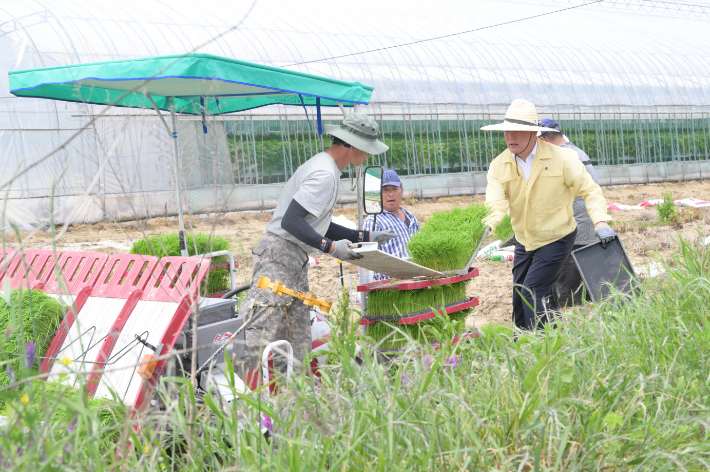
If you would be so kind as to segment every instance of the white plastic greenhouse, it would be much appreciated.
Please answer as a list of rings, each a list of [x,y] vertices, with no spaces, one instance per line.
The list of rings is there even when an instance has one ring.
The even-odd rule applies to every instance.
[[[500,135],[478,131],[482,125],[500,119],[511,100],[524,97],[537,105],[540,118],[551,117],[560,122],[568,137],[588,151],[604,184],[710,178],[710,46],[706,40],[710,2],[615,0],[586,5],[580,0],[405,2],[401,0],[345,2],[287,1],[252,2],[127,0],[126,1],[0,1],[0,145],[4,167],[2,182],[6,185],[17,171],[21,174],[4,187],[5,221],[24,229],[46,225],[52,216],[56,222],[91,222],[176,214],[171,142],[153,111],[115,108],[80,132],[103,107],[12,96],[8,84],[8,71],[129,58],[186,53],[192,50],[375,86],[370,105],[362,108],[378,120],[391,151],[372,160],[405,174],[407,189],[424,196],[483,192],[487,165],[502,149]],[[180,118],[181,151],[187,208],[192,212],[262,209],[275,205],[282,184],[299,164],[326,145],[313,125],[315,110],[278,105],[227,116],[209,117],[207,135],[198,116]],[[342,116],[337,110],[324,110],[324,120],[337,120]],[[347,185],[342,185],[342,201],[355,200]],[[54,195],[54,210],[50,216],[50,197]]]

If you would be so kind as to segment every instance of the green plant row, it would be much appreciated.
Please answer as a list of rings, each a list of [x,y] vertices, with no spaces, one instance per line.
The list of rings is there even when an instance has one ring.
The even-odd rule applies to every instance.
[[[394,315],[405,315],[433,308],[437,308],[448,304],[466,299],[466,286],[469,281],[465,281],[446,285],[438,285],[427,288],[414,290],[376,290],[368,293],[367,306],[367,314],[371,316]]]
[[[174,256],[181,256],[178,233],[171,234],[157,235],[135,241],[130,251],[131,254],[152,255],[157,257]],[[230,250],[231,243],[226,239],[202,233],[187,233],[187,250],[189,256],[224,250]],[[214,293],[230,289],[230,281],[229,270],[224,268],[217,268],[209,273],[206,283],[206,288],[209,293]],[[212,257],[213,264],[228,261],[227,256]]]
[[[447,211],[434,213],[422,227],[420,231],[414,235],[408,244],[408,248],[412,256],[413,262],[439,271],[454,270],[463,268],[471,257],[481,238],[486,227],[482,220],[489,214],[489,209],[483,204],[473,204],[466,207],[457,207]]]

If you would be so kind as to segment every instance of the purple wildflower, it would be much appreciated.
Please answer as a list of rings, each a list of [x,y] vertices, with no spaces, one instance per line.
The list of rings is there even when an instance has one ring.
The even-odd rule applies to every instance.
[[[12,328],[10,327],[8,327],[6,331],[5,336],[6,340],[9,340],[12,333]]]
[[[15,376],[13,369],[8,365],[6,367],[6,372],[9,377],[11,382],[14,383],[16,379]]]
[[[352,406],[348,403],[346,403],[346,409],[350,409],[351,407]]]
[[[23,450],[19,447],[18,446],[17,453],[18,457],[21,457],[23,454]]]
[[[28,368],[32,366],[34,361],[35,355],[35,345],[33,341],[30,341],[27,345],[26,347]]]
[[[404,373],[402,373],[402,383],[401,381],[402,386],[409,386],[411,383],[411,381],[409,377]]]
[[[75,416],[73,420],[70,424],[68,428],[69,431],[72,432],[76,429],[75,428],[78,418]]]
[[[304,420],[308,420],[309,416],[307,412],[305,410],[304,412]]]
[[[271,417],[263,413],[262,414],[262,419],[261,423],[262,427],[266,428],[269,432],[273,432],[273,426],[272,422]]]
[[[423,357],[423,363],[428,369],[428,371],[430,371],[432,362],[431,356],[427,355]]]
[[[457,356],[452,356],[454,357],[447,358],[445,362],[445,363],[447,366],[451,366],[452,368],[456,368],[458,365],[458,360]]]

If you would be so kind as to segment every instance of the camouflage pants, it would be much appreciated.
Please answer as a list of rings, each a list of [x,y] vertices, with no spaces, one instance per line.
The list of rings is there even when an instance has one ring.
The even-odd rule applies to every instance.
[[[272,233],[267,232],[252,252],[253,260],[252,286],[241,304],[240,315],[247,320],[252,316],[252,322],[245,332],[246,342],[244,358],[236,361],[235,365],[236,373],[244,378],[247,372],[255,368],[261,369],[261,355],[266,345],[277,340],[287,340],[293,346],[294,362],[294,373],[299,372],[305,355],[311,351],[311,330],[309,308],[300,300],[287,295],[279,296],[272,291],[256,288],[260,276],[268,277],[272,282],[278,281],[288,288],[298,292],[308,293],[308,255],[295,244]],[[285,372],[285,363],[281,354],[275,354],[277,370]]]

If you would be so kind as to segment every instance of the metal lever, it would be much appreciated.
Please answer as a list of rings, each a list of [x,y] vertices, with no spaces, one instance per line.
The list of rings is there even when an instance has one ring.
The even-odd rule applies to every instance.
[[[140,337],[140,336],[136,334],[134,336],[137,341],[153,351],[153,352],[157,352],[157,348],[149,343],[145,340]]]

